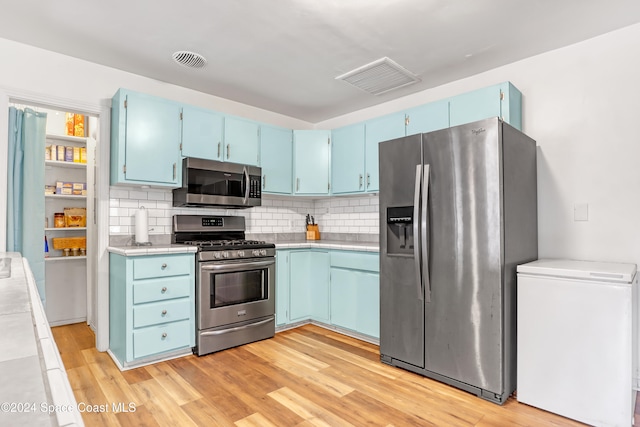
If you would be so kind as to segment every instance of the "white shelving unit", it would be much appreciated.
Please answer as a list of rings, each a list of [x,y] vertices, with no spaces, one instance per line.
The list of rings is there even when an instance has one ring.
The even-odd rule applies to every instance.
[[[93,168],[88,167],[88,163],[82,163],[52,160],[45,160],[45,185],[54,185],[58,181],[87,183],[87,195],[45,195],[45,215],[47,222],[44,230],[49,246],[49,251],[45,258],[45,274],[46,312],[49,323],[53,326],[81,322],[87,320],[87,290],[89,279],[87,261],[87,256],[63,256],[63,251],[53,249],[53,239],[68,237],[87,237],[88,243],[91,226],[87,217],[87,227],[67,227],[57,228],[53,227],[55,213],[63,213],[65,208],[88,208],[88,201],[92,196],[92,178]],[[46,138],[46,145],[59,145],[75,147],[86,147],[88,154],[88,159],[93,159],[93,153],[88,152],[94,149],[88,142],[88,138],[48,134]],[[89,256],[89,246],[86,252]]]

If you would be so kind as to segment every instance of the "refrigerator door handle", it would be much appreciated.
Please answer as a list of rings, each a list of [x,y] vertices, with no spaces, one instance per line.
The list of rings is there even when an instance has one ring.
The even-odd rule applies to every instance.
[[[414,249],[414,263],[416,275],[418,292],[418,298],[421,302],[423,299],[423,292],[422,283],[423,283],[421,271],[421,245],[419,244],[420,238],[419,229],[420,215],[421,186],[423,178],[422,176],[423,168],[420,164],[416,166],[415,188],[414,193],[414,207],[412,225],[413,223]]]
[[[430,172],[430,165],[427,164],[423,166],[422,177],[422,195],[421,208],[422,214],[420,218],[421,220],[421,234],[420,238],[421,258],[424,287],[425,302],[431,302],[431,291],[429,269],[429,238],[428,234],[430,221],[428,207],[429,184]]]

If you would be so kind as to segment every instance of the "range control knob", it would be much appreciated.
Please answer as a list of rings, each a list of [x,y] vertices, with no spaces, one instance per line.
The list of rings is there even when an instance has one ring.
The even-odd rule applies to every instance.
[[[222,253],[222,257],[225,258],[229,258],[229,254],[228,251],[225,251]]]
[[[221,252],[217,252],[217,251],[213,253],[214,258],[219,259],[220,259],[222,255],[221,256]]]
[[[245,252],[242,250],[238,250],[237,253],[237,257],[241,258],[245,256]]]
[[[265,256],[267,255],[267,253],[266,249],[261,249],[260,251],[260,255]]]
[[[256,249],[253,249],[255,250],[251,250],[253,251],[251,252],[253,256],[260,256],[260,251]]]

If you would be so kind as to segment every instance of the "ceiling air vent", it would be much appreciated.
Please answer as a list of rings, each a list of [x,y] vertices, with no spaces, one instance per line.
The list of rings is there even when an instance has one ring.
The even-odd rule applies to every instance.
[[[395,62],[386,57],[380,59],[346,73],[335,78],[337,80],[342,80],[358,88],[374,95],[378,95],[421,81],[418,77]]]
[[[190,68],[202,68],[207,64],[207,60],[201,55],[193,52],[187,51],[176,51],[172,56],[175,62],[183,66]]]

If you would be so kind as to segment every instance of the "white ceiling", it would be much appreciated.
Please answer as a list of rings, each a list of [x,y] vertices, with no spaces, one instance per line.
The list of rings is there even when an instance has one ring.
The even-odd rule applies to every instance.
[[[14,0],[2,2],[0,13],[0,37],[39,47],[269,110],[314,123],[458,79],[640,22],[640,0],[269,0],[83,0]],[[334,78],[339,75],[385,56],[390,58],[417,75],[422,82],[377,96],[371,95]],[[172,53],[179,50],[200,52],[209,62],[203,69],[189,69],[173,63]]]

